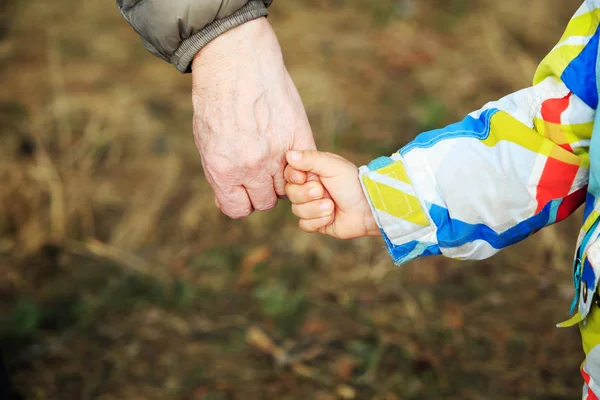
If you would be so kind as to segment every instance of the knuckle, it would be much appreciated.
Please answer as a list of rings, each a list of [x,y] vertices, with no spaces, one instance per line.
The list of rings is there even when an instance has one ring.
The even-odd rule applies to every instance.
[[[240,219],[245,218],[251,215],[253,210],[250,208],[232,207],[228,207],[230,208],[224,208],[223,207],[222,212],[230,218],[235,219]]]
[[[205,159],[206,168],[214,175],[221,178],[230,176],[235,175],[236,171],[238,170],[238,166],[233,162],[225,157],[217,156],[206,156]]]
[[[253,213],[250,211],[246,211],[242,212],[237,212],[226,214],[226,215],[232,219],[237,220],[245,218],[250,216]]]
[[[275,198],[262,203],[257,204],[256,209],[256,210],[261,211],[268,211],[272,209],[276,206],[278,201],[276,197]]]
[[[324,187],[319,183],[321,182],[313,181],[312,182],[304,187],[304,191],[303,194],[308,198],[312,197],[311,196],[311,195],[315,195],[319,197],[323,196]]]
[[[312,230],[309,229],[309,226],[308,226],[306,221],[302,220],[300,220],[298,224],[299,224],[299,228],[303,231],[307,233],[312,233]]]
[[[293,203],[291,209],[293,214],[297,216],[299,216],[300,213],[299,206],[300,205],[294,204]]]
[[[285,177],[282,171],[277,171],[273,176],[274,185],[277,186],[281,186],[285,185],[286,181]]]
[[[296,200],[296,192],[294,186],[290,184],[289,184],[285,186],[285,193],[288,198],[292,201]]]
[[[269,159],[269,154],[266,148],[262,146],[254,144],[249,144],[251,145],[244,146],[244,151],[243,155],[240,159],[240,163],[245,169],[254,170],[262,169],[266,167],[268,163]]]
[[[309,202],[307,201],[311,200],[311,196],[309,195],[310,187],[301,186],[300,188],[299,186],[297,197],[298,197],[300,201],[305,202]]]
[[[318,161],[319,158],[322,157],[323,153],[319,151],[315,150],[310,150],[305,153],[307,153],[307,157],[306,158],[311,160],[313,162]]]
[[[278,185],[275,186],[275,191],[277,196],[280,197],[285,196],[285,183]]]

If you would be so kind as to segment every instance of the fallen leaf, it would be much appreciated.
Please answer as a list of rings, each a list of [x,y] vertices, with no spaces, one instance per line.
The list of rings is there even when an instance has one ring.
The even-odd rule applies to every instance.
[[[315,400],[335,400],[335,396],[325,392],[318,392],[315,397]]]
[[[356,397],[356,393],[354,389],[346,385],[341,385],[337,387],[336,391],[337,395],[343,399],[351,400],[355,398]]]
[[[348,355],[344,355],[337,360],[334,367],[336,375],[343,380],[347,382],[351,378],[355,368],[360,364],[354,357]]]
[[[287,351],[276,345],[272,339],[263,331],[257,327],[252,327],[247,330],[246,338],[247,342],[251,345],[266,353],[271,355],[276,362],[281,366],[286,365],[290,363],[290,358]]]
[[[266,353],[273,354],[276,347],[271,338],[258,327],[252,327],[247,330],[246,339],[249,344],[257,348]]]
[[[464,317],[462,313],[460,305],[447,305],[444,315],[444,320],[445,326],[451,329],[458,329],[463,327],[465,322]]]
[[[240,274],[236,283],[237,287],[246,287],[253,283],[253,279],[252,274],[255,268],[260,264],[268,260],[272,255],[272,250],[269,246],[261,246],[254,249],[247,255],[246,255],[242,261],[240,269]]]
[[[319,345],[315,345],[310,347],[302,352],[298,357],[300,360],[305,361],[309,361],[314,359],[318,357],[324,353],[324,351],[323,347]]]
[[[202,399],[206,396],[210,394],[210,388],[205,386],[200,386],[194,390],[192,397],[194,400],[198,400]]]
[[[328,326],[323,320],[315,318],[308,318],[301,328],[303,333],[306,335],[312,335],[324,333],[328,330]]]
[[[316,375],[316,370],[303,364],[297,363],[292,366],[293,371],[298,375],[304,377],[310,378],[314,378]]]

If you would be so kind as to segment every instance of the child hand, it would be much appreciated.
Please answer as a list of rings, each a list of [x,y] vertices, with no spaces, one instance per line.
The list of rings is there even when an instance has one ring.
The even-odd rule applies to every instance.
[[[375,221],[359,180],[358,168],[347,160],[337,155],[316,151],[291,151],[286,154],[288,164],[284,174],[287,181],[286,194],[292,203],[292,212],[300,218],[299,225],[302,230],[310,233],[317,232],[341,239],[349,239],[372,235],[380,235],[380,231]],[[310,173],[320,179],[306,181],[306,173]],[[303,182],[298,184],[293,182]]]

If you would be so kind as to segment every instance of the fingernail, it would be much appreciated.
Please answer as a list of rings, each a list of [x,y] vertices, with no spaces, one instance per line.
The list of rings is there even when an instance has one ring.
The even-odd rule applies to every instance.
[[[327,212],[331,210],[331,204],[329,202],[325,202],[320,205],[320,209],[325,212]]]
[[[315,187],[309,191],[309,195],[313,198],[317,198],[321,197],[321,192],[319,187]]]
[[[302,154],[300,152],[296,151],[291,151],[287,153],[289,154],[288,155],[289,159],[294,161],[298,161],[302,158]]]

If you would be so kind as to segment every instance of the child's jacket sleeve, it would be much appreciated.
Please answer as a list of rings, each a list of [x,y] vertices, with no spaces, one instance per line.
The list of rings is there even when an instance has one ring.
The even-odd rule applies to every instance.
[[[460,259],[484,259],[526,238],[544,227],[566,218],[584,202],[588,182],[589,146],[598,100],[596,74],[599,34],[600,0],[586,0],[571,20],[561,40],[545,58],[537,69],[532,86],[490,103],[459,122],[445,128],[424,133],[390,157],[382,157],[360,168],[360,178],[391,255],[398,265],[420,256],[439,255]]]

